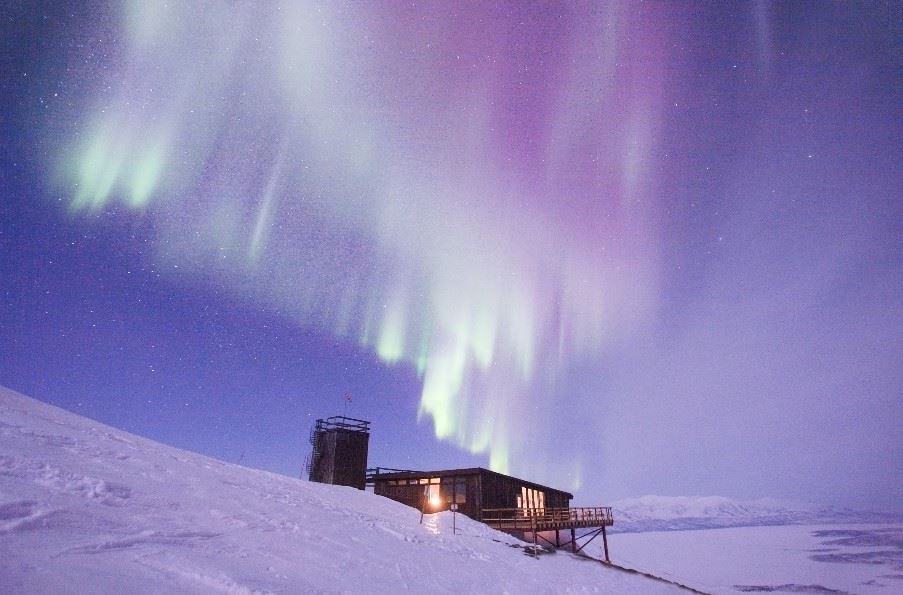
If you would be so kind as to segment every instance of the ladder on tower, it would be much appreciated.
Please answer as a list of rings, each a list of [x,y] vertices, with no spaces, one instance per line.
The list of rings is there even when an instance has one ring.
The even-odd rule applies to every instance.
[[[320,454],[317,436],[318,436],[317,428],[316,426],[310,429],[309,442],[311,444],[312,448],[306,459],[305,466],[305,474],[309,477],[314,461],[318,459]]]

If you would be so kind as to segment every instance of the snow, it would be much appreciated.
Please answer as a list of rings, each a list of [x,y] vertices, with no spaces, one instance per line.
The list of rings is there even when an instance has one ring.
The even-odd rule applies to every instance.
[[[0,593],[148,592],[209,593],[385,592],[390,591],[477,593],[489,592],[654,593],[677,592],[678,588],[562,551],[532,557],[525,554],[523,542],[458,515],[458,535],[452,532],[450,513],[427,515],[421,526],[419,512],[368,492],[312,483],[238,466],[167,446],[118,430],[0,388]],[[616,530],[702,528],[706,530],[620,533],[609,537],[613,562],[713,593],[756,591],[824,593],[903,593],[903,523],[849,524],[870,516],[845,510],[764,500],[743,502],[719,497],[645,497],[615,503]],[[589,548],[591,556],[602,556],[597,541]],[[821,525],[800,525],[818,519]]]
[[[419,512],[391,500],[346,487],[321,485],[238,466],[167,446],[100,424],[0,387],[0,592],[9,593],[201,593],[387,592],[396,590],[441,593],[527,592],[606,593],[671,593],[678,588],[562,551],[535,557],[524,555],[523,543],[458,514],[458,534],[452,534],[450,513],[428,516],[421,526]]]
[[[716,496],[670,497],[650,496],[621,500],[613,503],[613,511],[617,521],[613,532],[657,531],[772,525],[854,523],[903,522],[903,518],[891,514],[857,511],[849,509],[772,499],[738,500]]]
[[[617,534],[611,537],[613,562],[642,570],[654,570],[657,575],[712,593],[766,592],[795,593],[903,593],[903,524],[871,524],[759,526],[717,529]]]

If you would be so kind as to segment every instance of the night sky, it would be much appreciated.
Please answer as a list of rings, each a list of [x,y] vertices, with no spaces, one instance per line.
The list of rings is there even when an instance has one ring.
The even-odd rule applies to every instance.
[[[642,494],[785,498],[903,512],[903,9],[899,3],[381,2],[135,2],[35,2],[0,8],[0,385],[141,435],[231,461],[298,476],[313,419],[344,413],[374,421],[369,464],[418,469],[484,466],[570,490],[586,505]]]

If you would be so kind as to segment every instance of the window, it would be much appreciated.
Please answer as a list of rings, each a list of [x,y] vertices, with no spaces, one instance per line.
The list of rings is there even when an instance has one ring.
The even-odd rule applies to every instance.
[[[533,514],[541,514],[545,507],[544,498],[544,492],[531,488],[521,487],[521,496],[517,496],[517,507],[523,510],[525,516],[529,516]]]
[[[443,477],[441,481],[441,488],[440,492],[444,502],[462,504],[466,503],[467,482],[465,477]]]
[[[428,485],[427,496],[427,503],[430,509],[437,510],[441,508],[443,503],[443,499],[440,492],[440,485],[438,483],[432,483]]]
[[[465,477],[458,477],[455,482],[454,495],[454,502],[458,504],[466,504],[467,485],[467,481]]]

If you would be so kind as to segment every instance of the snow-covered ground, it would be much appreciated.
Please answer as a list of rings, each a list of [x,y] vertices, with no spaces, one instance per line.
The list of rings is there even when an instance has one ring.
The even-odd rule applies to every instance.
[[[655,570],[656,574],[678,582],[685,582],[701,590],[712,593],[764,592],[832,594],[903,593],[903,524],[849,524],[822,526],[767,526],[679,531],[612,534],[610,541],[613,562],[643,570]]]
[[[103,593],[264,592],[297,593],[321,592],[516,593],[551,592],[660,593],[680,591],[675,587],[563,552],[533,557],[525,555],[521,542],[458,515],[459,534],[452,534],[449,514],[430,517],[421,526],[418,511],[379,496],[345,487],[321,485],[233,465],[167,446],[123,432],[0,388],[0,593]]]
[[[745,501],[716,496],[676,497],[645,496],[638,498],[626,499],[613,503],[613,509],[617,523],[612,532],[657,531],[794,524],[903,523],[903,517],[891,514],[859,511],[849,509],[804,503],[765,499]]]
[[[769,499],[742,501],[716,496],[686,497],[646,496],[614,502],[613,506],[616,523],[610,538],[613,562],[642,570],[654,570],[656,574],[713,593],[764,592],[801,593],[903,593],[903,519],[896,515]],[[590,555],[600,555],[595,545]]]
[[[137,437],[0,388],[0,593],[365,592],[576,592],[639,593],[677,592],[678,588],[560,551],[535,558],[524,554],[523,543],[459,515],[454,535],[449,514],[428,516],[421,526],[418,511],[372,494],[344,487],[320,485],[225,463]],[[668,498],[650,496],[615,503],[616,528],[629,531],[610,535],[612,561],[709,592],[903,593],[903,523],[848,524],[871,518],[861,513],[768,501],[740,502],[718,497]],[[707,528],[693,531],[635,532],[650,529],[677,529],[689,527]],[[590,555],[602,557],[598,540],[589,546]],[[825,525],[801,525],[818,519]]]

